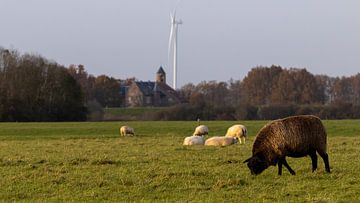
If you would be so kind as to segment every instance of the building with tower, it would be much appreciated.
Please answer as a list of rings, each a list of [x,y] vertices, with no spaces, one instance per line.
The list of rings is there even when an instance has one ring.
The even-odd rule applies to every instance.
[[[161,66],[156,73],[155,81],[133,81],[127,89],[125,94],[126,106],[130,107],[153,106],[169,106],[178,104],[183,103],[179,95],[174,89],[167,85],[166,80],[166,74],[163,68]]]

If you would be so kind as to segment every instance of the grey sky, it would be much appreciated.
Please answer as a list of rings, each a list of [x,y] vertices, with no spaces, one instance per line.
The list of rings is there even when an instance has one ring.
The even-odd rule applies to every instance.
[[[227,81],[231,78],[242,79],[252,67],[260,65],[269,66],[273,64],[289,67],[307,68],[312,73],[334,76],[353,75],[360,72],[360,0],[301,0],[295,1],[279,0],[184,0],[178,5],[177,16],[185,23],[179,27],[178,85],[181,86],[189,82],[197,83],[204,80]],[[0,0],[0,46],[7,48],[14,48],[22,52],[38,53],[61,64],[84,64],[88,72],[95,75],[104,74],[123,79],[134,76],[140,80],[152,80],[159,66],[163,65],[166,72],[168,84],[172,84],[172,70],[167,64],[167,54],[170,26],[170,14],[178,0],[39,0]]]

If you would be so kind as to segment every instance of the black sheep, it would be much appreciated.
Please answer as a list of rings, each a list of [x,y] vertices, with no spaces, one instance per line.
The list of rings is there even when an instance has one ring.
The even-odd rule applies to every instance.
[[[330,169],[328,155],[326,152],[327,144],[327,135],[324,126],[319,118],[311,115],[303,115],[301,116],[294,116],[282,119],[272,121],[265,125],[258,133],[254,142],[252,152],[252,157],[244,161],[244,164],[246,162],[252,174],[259,174],[271,165],[275,165],[278,164],[278,174],[282,175],[282,164],[286,167],[293,176],[295,173],[288,164],[285,158],[286,156],[293,157],[303,157],[309,155],[312,161],[312,172],[317,168],[317,156],[316,152],[321,156],[324,162],[326,171],[330,173]]]

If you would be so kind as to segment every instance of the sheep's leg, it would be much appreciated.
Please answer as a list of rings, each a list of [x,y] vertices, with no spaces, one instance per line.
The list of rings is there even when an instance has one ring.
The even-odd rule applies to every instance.
[[[279,159],[278,164],[278,175],[282,175],[282,163],[283,165],[282,159]]]
[[[317,168],[317,158],[316,151],[313,151],[308,154],[310,155],[312,162],[312,172],[314,172]]]
[[[288,164],[285,158],[284,159],[283,157],[282,162],[284,165],[289,171],[292,175],[295,175],[295,170],[294,172]]]
[[[322,151],[320,152],[318,151],[319,154],[322,158],[324,162],[326,171],[329,173],[330,173],[330,169],[328,155],[327,153]]]

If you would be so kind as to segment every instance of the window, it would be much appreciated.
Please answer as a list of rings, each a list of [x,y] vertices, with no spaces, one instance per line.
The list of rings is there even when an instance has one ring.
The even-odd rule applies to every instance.
[[[145,99],[146,104],[151,104],[151,97],[147,96]]]

